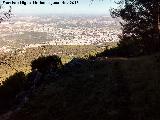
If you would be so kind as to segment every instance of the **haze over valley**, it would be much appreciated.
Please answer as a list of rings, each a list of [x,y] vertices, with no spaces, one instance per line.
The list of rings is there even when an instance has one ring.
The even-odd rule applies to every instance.
[[[24,49],[32,47],[36,47],[44,45],[102,45],[107,43],[105,42],[116,42],[119,40],[118,35],[121,34],[121,28],[120,30],[119,20],[106,16],[66,16],[57,15],[53,16],[17,16],[11,19],[10,21],[1,23],[0,28],[0,52],[5,52],[14,51],[17,49]]]

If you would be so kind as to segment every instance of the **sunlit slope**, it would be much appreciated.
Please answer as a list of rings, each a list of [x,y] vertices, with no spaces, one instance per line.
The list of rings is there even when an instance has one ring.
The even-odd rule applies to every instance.
[[[21,49],[14,51],[16,52],[4,53],[0,53],[0,82],[5,80],[8,77],[12,75],[17,71],[22,71],[26,73],[30,72],[31,69],[30,64],[32,60],[36,59],[41,56],[56,55],[60,56],[62,60],[63,63],[65,63],[69,62],[72,58],[77,57],[88,57],[89,55],[93,55],[93,56],[98,53],[103,51],[106,48],[102,46],[86,45],[63,45],[55,46],[47,45],[49,46],[44,46],[33,48],[28,48],[25,50]],[[113,43],[108,43],[108,45],[111,45],[115,43]]]

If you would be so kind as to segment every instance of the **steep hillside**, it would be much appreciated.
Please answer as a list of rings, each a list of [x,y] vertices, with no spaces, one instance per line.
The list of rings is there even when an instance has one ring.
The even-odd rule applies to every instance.
[[[81,45],[77,46],[78,45],[58,45],[60,46],[52,45],[54,46],[48,45],[45,46],[38,47],[32,48],[28,48],[25,50],[21,49],[17,50],[13,53],[12,52],[8,53],[0,53],[0,83],[6,79],[8,77],[12,75],[16,72],[18,71],[22,71],[26,73],[29,73],[31,69],[30,64],[32,60],[36,59],[41,56],[51,55],[55,55],[55,54],[61,57],[63,63],[65,63],[69,61],[73,58],[76,57],[87,57],[90,55],[94,55],[98,52],[102,52],[104,49],[104,47],[103,46],[85,45],[86,46]],[[112,45],[116,43],[114,43],[106,43],[106,45]]]
[[[47,75],[44,77],[45,81],[43,85],[42,84],[29,99],[27,103],[23,105],[23,107],[15,112],[10,116],[10,120],[159,120],[160,118],[160,110],[159,112],[160,104],[160,53],[152,56],[146,56],[138,58],[97,58],[90,60],[82,60],[77,64],[72,62],[68,63],[63,70],[62,74],[58,77],[54,77],[51,75]]]

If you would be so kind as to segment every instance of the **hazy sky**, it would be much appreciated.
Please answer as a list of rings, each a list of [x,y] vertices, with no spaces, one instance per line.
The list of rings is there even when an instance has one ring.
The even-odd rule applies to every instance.
[[[16,4],[16,5],[11,4],[13,13],[16,14],[107,14],[105,15],[109,14],[109,10],[111,7],[115,7],[116,5],[113,1],[115,0],[95,0],[91,5],[91,0],[74,0],[79,2],[77,4],[62,4],[62,2],[63,0],[5,0],[5,2],[9,2],[12,1],[16,2],[23,1],[27,2],[28,4],[26,5],[21,4],[21,5]],[[37,1],[38,4],[37,5],[33,5],[33,1]],[[46,2],[45,3],[45,5],[39,4],[40,1]],[[52,5],[50,4],[54,2],[58,2],[61,4],[54,4]],[[64,0],[67,3],[71,2],[68,0],[67,0]],[[6,7],[8,6],[4,4],[5,8]],[[0,0],[1,2],[2,4],[2,0]],[[31,1],[31,4],[29,4],[30,3]]]

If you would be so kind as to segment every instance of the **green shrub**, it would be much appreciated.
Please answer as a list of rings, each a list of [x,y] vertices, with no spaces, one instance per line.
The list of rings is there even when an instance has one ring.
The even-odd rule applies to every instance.
[[[16,94],[22,90],[23,90],[23,89],[25,86],[26,81],[26,77],[24,73],[22,72],[18,72],[8,78],[4,81],[2,83],[4,88],[13,94]]]
[[[108,49],[108,47],[106,47],[106,51],[105,49],[102,53],[95,55],[99,57],[101,56],[114,57],[134,57],[139,56],[143,54],[144,54],[144,46],[142,45],[140,40],[132,40],[125,38],[127,39],[124,39],[119,42],[117,47]]]
[[[15,100],[17,94],[23,91],[26,85],[26,77],[24,73],[22,72],[18,72],[8,78],[4,81],[3,81],[1,86],[0,87],[0,113],[5,111],[6,110],[11,106],[14,104],[14,100]]]
[[[58,71],[56,70],[61,69],[62,65],[61,58],[59,56],[53,55],[54,56],[40,57],[37,59],[31,62],[31,64],[32,70],[37,69],[39,72],[44,73],[48,72],[49,71]]]

